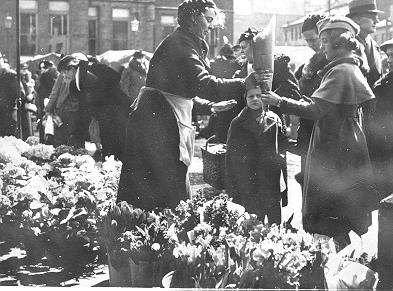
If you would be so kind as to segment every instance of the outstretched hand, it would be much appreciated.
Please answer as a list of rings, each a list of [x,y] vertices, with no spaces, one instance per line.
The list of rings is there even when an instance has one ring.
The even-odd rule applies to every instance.
[[[237,103],[237,101],[233,99],[229,100],[227,100],[218,102],[213,104],[212,107],[212,109],[216,112],[220,112],[229,110],[233,108]]]
[[[262,92],[261,97],[262,95],[262,101],[263,103],[275,106],[279,106],[279,105],[282,100],[282,98],[277,94],[271,91],[267,91],[269,92]]]

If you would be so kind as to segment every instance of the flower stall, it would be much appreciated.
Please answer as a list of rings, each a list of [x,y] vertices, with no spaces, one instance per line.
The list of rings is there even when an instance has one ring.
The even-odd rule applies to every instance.
[[[26,259],[29,264],[44,264],[49,266],[58,267],[75,277],[81,276],[85,271],[106,260],[104,247],[98,238],[97,225],[115,199],[118,181],[120,174],[121,163],[109,157],[101,166],[97,167],[93,158],[84,151],[62,146],[55,148],[51,146],[40,144],[33,138],[28,139],[26,143],[13,137],[0,138],[0,233],[2,238],[6,238],[14,247],[22,242],[22,247],[26,252]]]
[[[180,201],[175,209],[158,209],[148,211],[134,207],[124,201],[116,203],[116,196],[121,167],[121,163],[111,157],[101,164],[97,164],[85,150],[77,150],[66,146],[54,147],[38,143],[34,137],[24,142],[13,137],[0,138],[0,238],[6,238],[8,247],[20,246],[26,253],[24,264],[38,268],[57,268],[66,273],[68,277],[79,278],[103,263],[108,265],[110,286],[195,288],[266,289],[298,289],[341,288],[351,286],[375,288],[379,276],[370,269],[371,259],[366,257],[354,258],[354,252],[347,248],[336,254],[330,241],[323,241],[301,230],[294,229],[289,221],[279,225],[271,225],[261,222],[256,215],[249,214],[243,206],[233,203],[227,195],[221,194],[210,197],[197,195],[185,201]]]

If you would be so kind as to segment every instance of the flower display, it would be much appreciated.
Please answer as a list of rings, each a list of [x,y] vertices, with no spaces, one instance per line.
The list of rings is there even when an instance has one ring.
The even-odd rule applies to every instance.
[[[306,232],[292,228],[289,221],[279,225],[263,224],[255,214],[247,213],[244,207],[235,203],[225,194],[208,197],[198,194],[185,201],[181,201],[174,210],[164,209],[149,211],[137,208],[123,201],[115,204],[122,163],[108,156],[102,164],[96,164],[93,158],[85,151],[66,146],[54,147],[40,144],[33,137],[24,142],[12,137],[0,138],[0,226],[8,225],[7,238],[15,234],[15,240],[24,244],[28,261],[62,268],[76,277],[81,276],[87,267],[91,268],[108,259],[109,265],[121,273],[121,270],[143,278],[138,283],[132,278],[130,285],[142,287],[157,286],[165,273],[164,287],[193,288],[275,289],[280,288],[326,288],[326,266],[331,267],[328,275],[344,282],[340,269],[350,270],[354,275],[360,262],[365,273],[374,262],[364,255],[359,258],[353,258],[353,253],[340,260],[338,265],[325,245]]]
[[[120,175],[121,163],[112,157],[107,158],[101,167],[95,165],[94,159],[85,152],[62,147],[55,149],[51,146],[38,144],[31,140],[27,143],[21,143],[13,138],[7,138],[0,141],[1,147],[6,144],[15,148],[18,156],[0,164],[0,174],[1,178],[0,222],[5,223],[13,223],[23,234],[25,247],[29,259],[39,261],[45,258],[50,265],[60,265],[76,275],[80,274],[87,265],[98,262],[99,256],[103,257],[101,247],[98,240],[97,224],[102,220],[103,216],[116,199],[117,187]],[[20,147],[14,147],[18,142]],[[71,153],[64,152],[69,149]]]

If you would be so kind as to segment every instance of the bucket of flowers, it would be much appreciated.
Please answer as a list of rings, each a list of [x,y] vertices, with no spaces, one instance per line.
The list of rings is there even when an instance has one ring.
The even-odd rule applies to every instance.
[[[238,227],[239,218],[244,214],[244,207],[234,203],[225,194],[221,194],[208,201],[203,196],[198,195],[186,201],[182,201],[174,211],[174,220],[172,240],[173,246],[173,254],[176,264],[175,270],[167,274],[163,279],[163,283],[164,287],[202,288],[216,288],[224,287],[223,282],[228,273],[230,264],[229,249],[226,243],[226,236],[235,231]]]
[[[100,228],[100,235],[106,246],[108,258],[110,281],[110,286],[135,287],[160,287],[162,276],[170,255],[169,248],[168,225],[168,220],[165,212],[153,211],[147,211],[134,207],[126,202],[122,201],[112,207],[106,215]]]
[[[264,224],[260,223],[250,232],[248,237],[233,235],[227,238],[231,251],[231,256],[235,263],[230,274],[233,288],[272,289],[324,288],[324,278],[323,267],[328,254],[322,254],[322,249],[318,243],[314,241],[312,235],[283,226]]]

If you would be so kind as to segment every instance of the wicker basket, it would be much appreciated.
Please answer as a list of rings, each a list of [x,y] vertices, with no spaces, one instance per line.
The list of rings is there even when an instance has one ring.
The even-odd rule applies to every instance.
[[[213,136],[206,140],[205,146],[201,148],[203,164],[203,178],[205,183],[209,184],[215,188],[220,190],[225,188],[225,152],[221,152],[217,153],[209,151],[208,146],[209,142],[217,137]],[[225,149],[225,144],[221,144]]]

